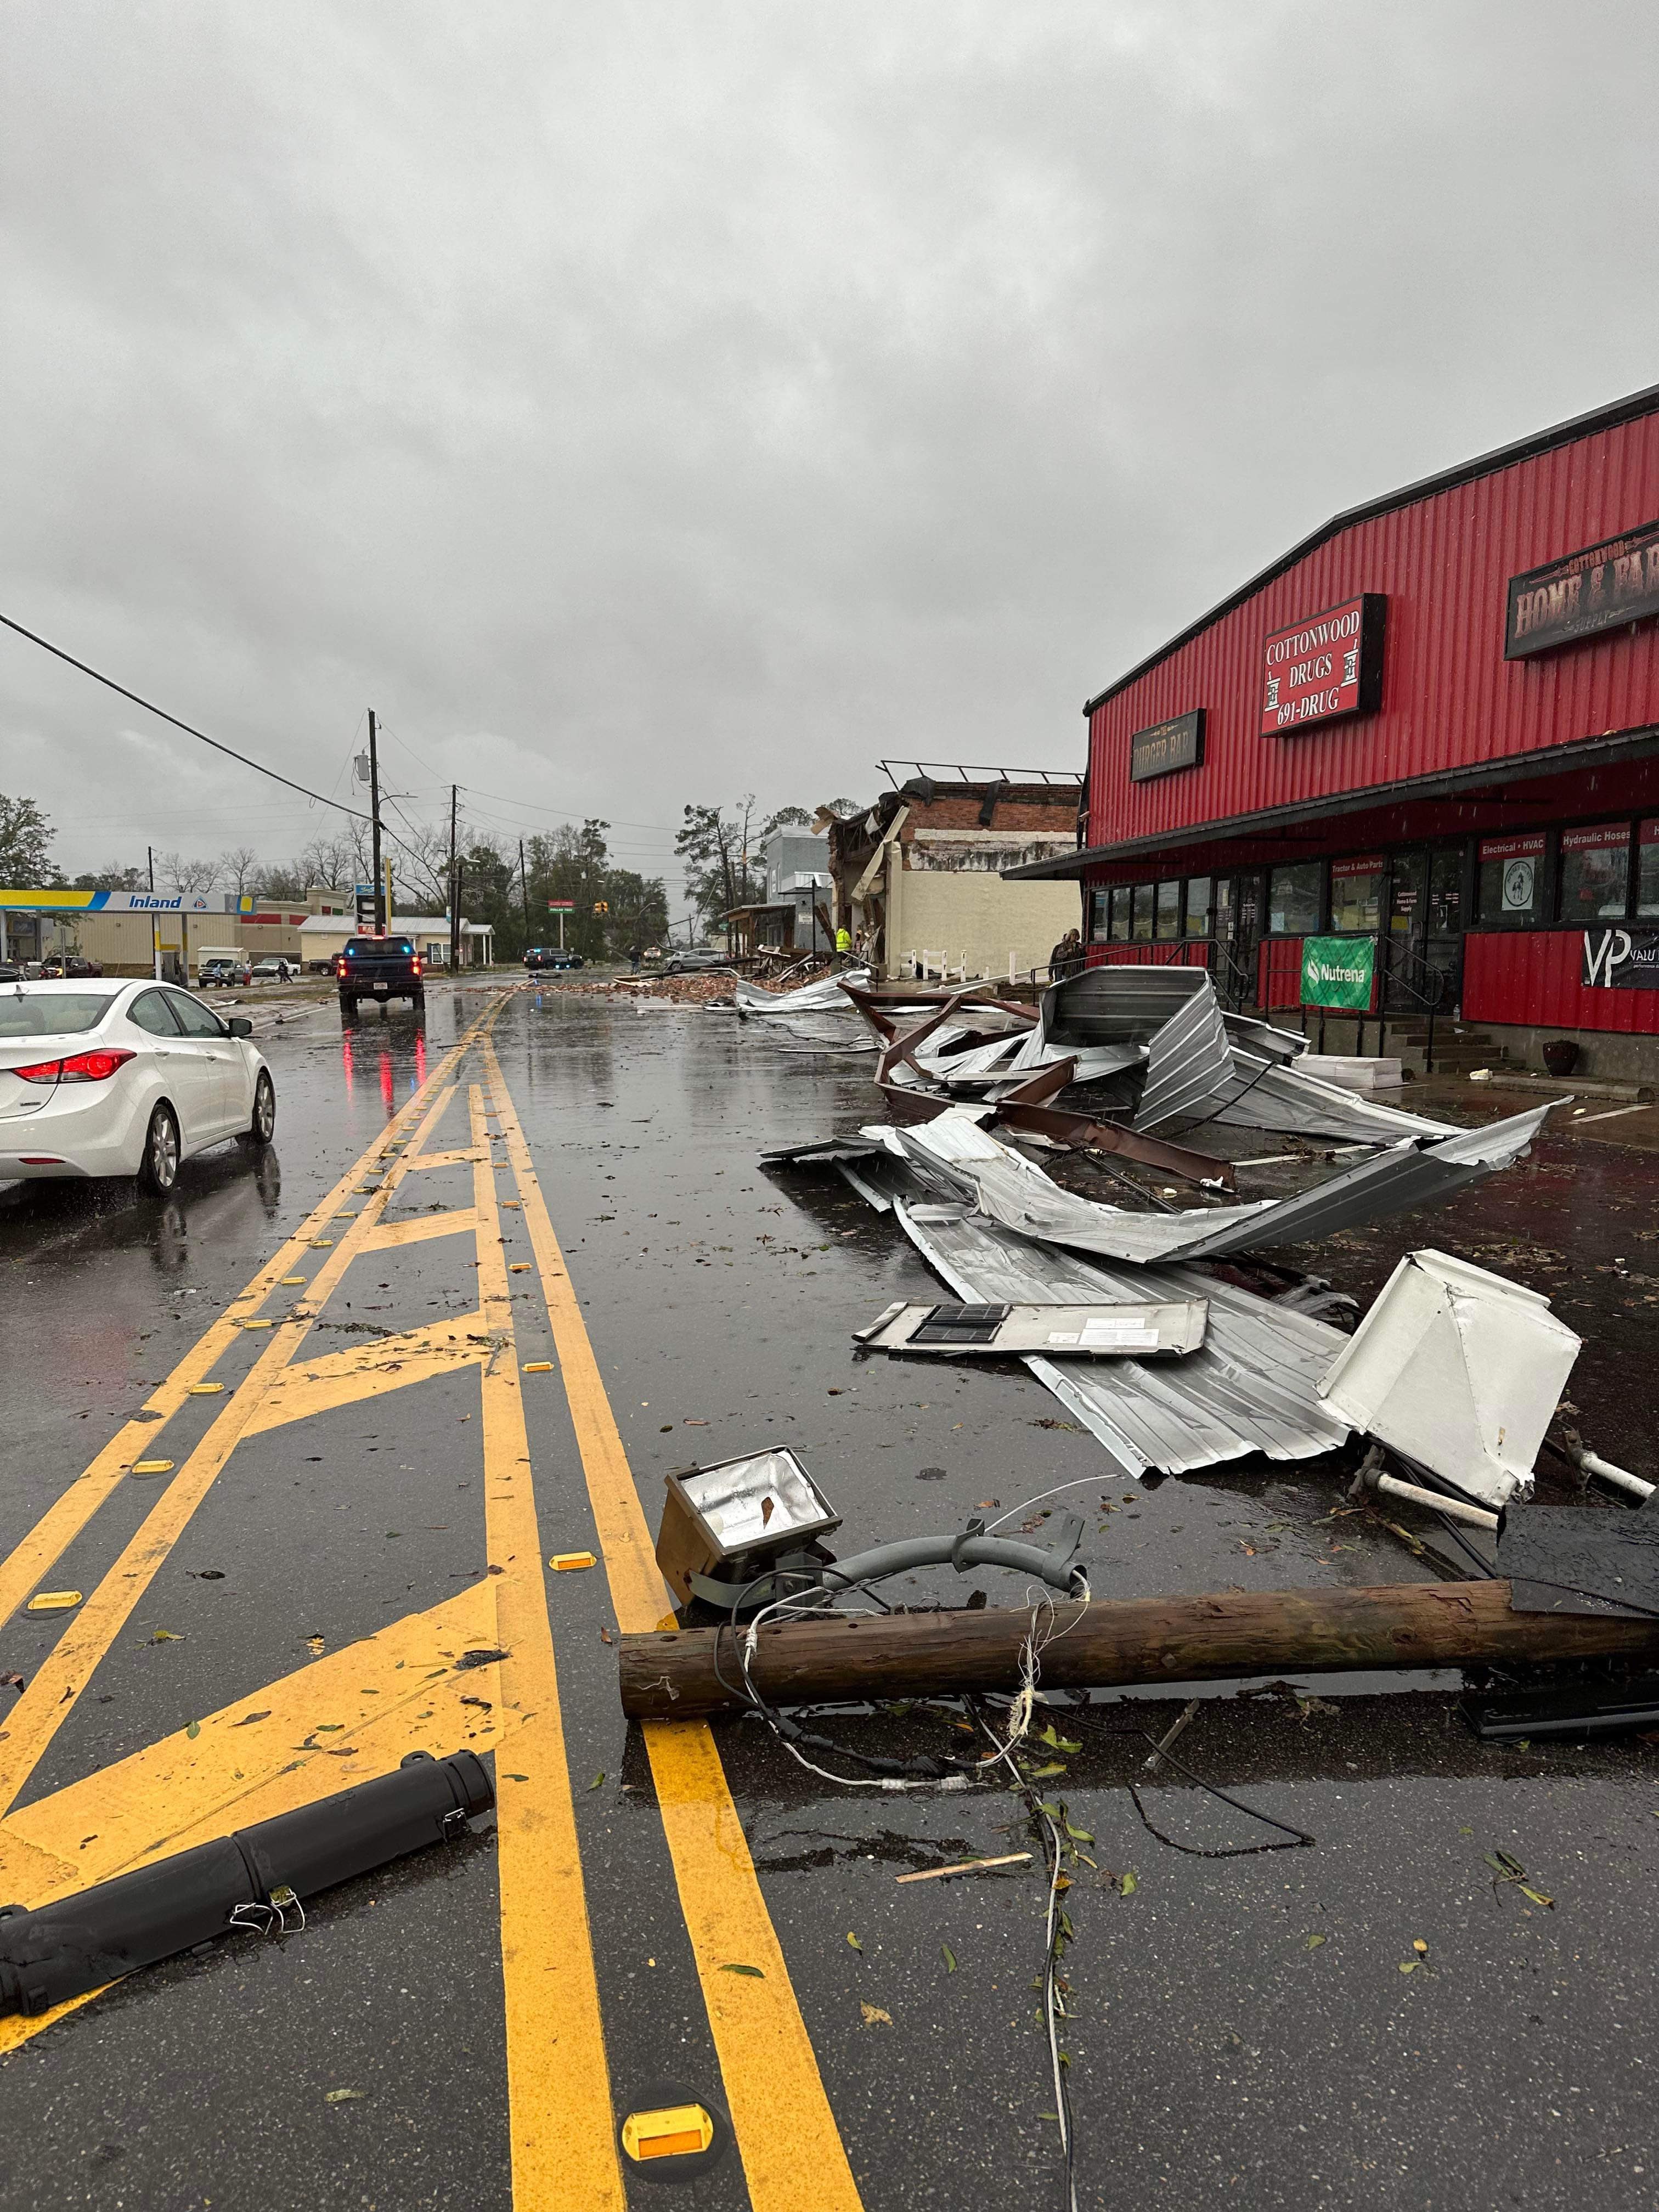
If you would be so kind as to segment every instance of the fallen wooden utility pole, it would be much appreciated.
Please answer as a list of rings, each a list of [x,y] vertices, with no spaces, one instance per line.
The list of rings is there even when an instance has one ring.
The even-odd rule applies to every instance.
[[[1041,1682],[1048,1687],[1123,1686],[1274,1674],[1427,1668],[1480,1662],[1547,1662],[1614,1655],[1659,1660],[1659,1623],[1601,1616],[1512,1613],[1507,1581],[1482,1581],[1061,1603],[1044,1614]],[[986,1609],[933,1613],[834,1616],[763,1626],[750,1671],[765,1701],[776,1705],[1017,1688],[1030,1609]],[[700,1717],[741,1708],[736,1632],[722,1626],[624,1635],[618,1659],[623,1710],[630,1718]]]

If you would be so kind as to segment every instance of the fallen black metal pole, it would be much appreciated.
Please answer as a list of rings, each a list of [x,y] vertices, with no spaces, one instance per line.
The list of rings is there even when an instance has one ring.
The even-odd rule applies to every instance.
[[[495,1802],[489,1778],[476,1755],[465,1750],[441,1759],[414,1753],[396,1771],[309,1805],[138,1869],[40,1908],[0,1907],[0,2013],[35,2014],[234,1930],[275,1931],[289,1926],[301,1899],[464,1832],[468,1820]]]
[[[1507,1580],[1214,1594],[1043,1606],[1041,1680],[1046,1686],[1123,1686],[1291,1672],[1346,1671],[1625,1656],[1659,1662],[1659,1623],[1598,1616],[1512,1613]],[[1019,1687],[1022,1650],[1032,1629],[1030,1607],[875,1616],[849,1613],[762,1626],[747,1671],[756,1691],[771,1706]],[[690,1717],[743,1709],[734,1631],[722,1626],[625,1635],[618,1654],[622,1709],[630,1717]]]

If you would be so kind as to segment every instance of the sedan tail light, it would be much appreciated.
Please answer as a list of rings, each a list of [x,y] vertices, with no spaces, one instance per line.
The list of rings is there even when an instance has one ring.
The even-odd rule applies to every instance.
[[[10,1072],[23,1080],[37,1084],[99,1082],[111,1079],[122,1066],[136,1058],[134,1050],[120,1048],[96,1048],[66,1057],[13,1068]]]

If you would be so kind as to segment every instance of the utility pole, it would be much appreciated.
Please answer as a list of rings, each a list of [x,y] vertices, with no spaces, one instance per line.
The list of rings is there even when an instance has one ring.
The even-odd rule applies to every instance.
[[[372,828],[372,878],[374,894],[375,934],[384,936],[389,919],[386,908],[381,872],[381,836],[377,743],[377,719],[375,711],[370,708],[368,711],[370,774]]]
[[[158,920],[152,908],[151,917],[153,968],[155,979],[160,982],[162,973]],[[153,848],[147,847],[147,854],[149,892],[153,899],[155,890],[155,872]]]
[[[525,856],[524,842],[521,839],[519,843],[520,866],[524,912],[525,950],[528,950],[531,940],[531,927]]]
[[[453,784],[449,866],[450,915],[449,946],[449,967],[452,975],[457,971],[459,963],[459,885],[457,869],[458,786]]]

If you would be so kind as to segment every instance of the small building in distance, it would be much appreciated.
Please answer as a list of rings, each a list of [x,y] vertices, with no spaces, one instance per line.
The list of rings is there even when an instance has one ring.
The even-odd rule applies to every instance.
[[[0,890],[0,957],[26,963],[71,956],[95,963],[109,976],[148,975],[159,952],[166,973],[194,978],[203,958],[216,952],[241,952],[252,963],[276,955],[297,962],[302,956],[302,927],[310,917],[351,914],[351,893],[314,885],[302,899],[271,899],[227,890],[193,894],[112,891],[76,887]]]
[[[765,951],[826,951],[833,948],[834,934],[830,909],[831,887],[829,836],[812,829],[793,826],[775,830],[762,842],[757,853],[764,884],[763,900],[726,914],[728,945],[733,957],[746,957]]]
[[[326,973],[350,937],[361,934],[353,914],[339,914],[309,916],[300,927],[301,958],[307,973]],[[394,915],[389,921],[387,934],[413,939],[419,954],[428,966],[444,967],[448,962],[450,924],[447,917]],[[463,918],[460,923],[461,966],[486,966],[493,963],[493,925],[471,922]]]
[[[1077,922],[1077,893],[1055,882],[1006,882],[1001,871],[1068,855],[1078,848],[1082,779],[1079,774],[883,761],[890,785],[866,811],[826,824],[836,922],[861,939],[877,975],[893,980],[927,969],[1005,979],[1045,968],[1053,945]]]

